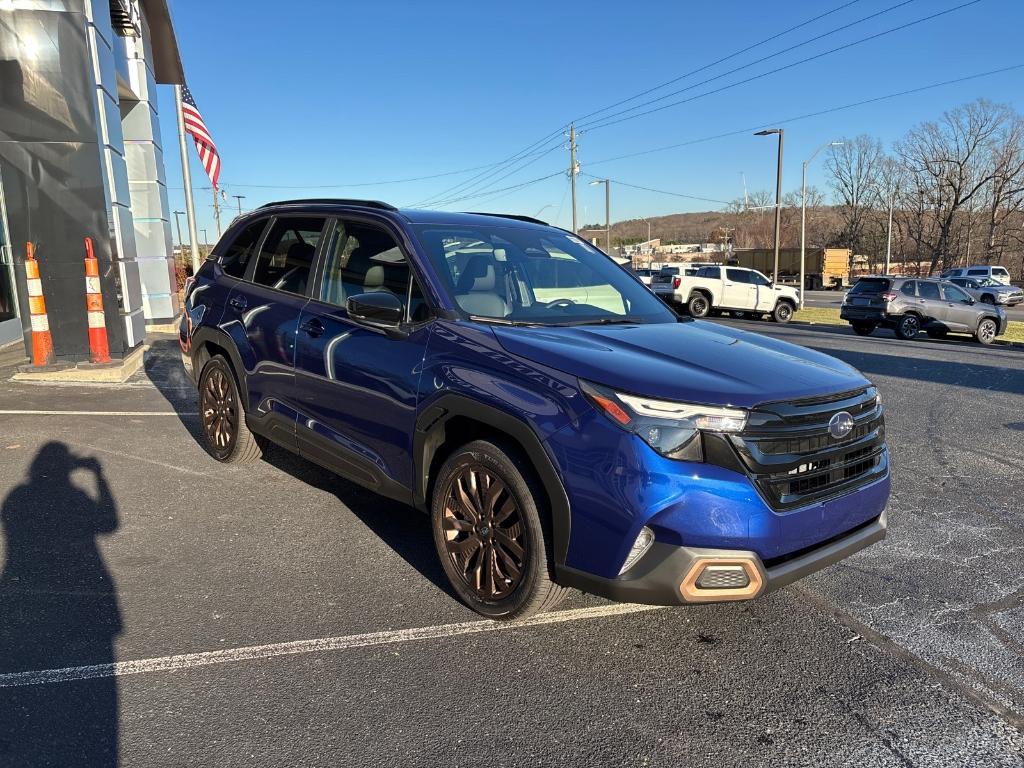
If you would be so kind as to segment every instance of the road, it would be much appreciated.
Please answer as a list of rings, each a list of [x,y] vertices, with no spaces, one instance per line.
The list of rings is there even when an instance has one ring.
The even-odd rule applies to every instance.
[[[838,291],[805,291],[805,306],[821,308],[830,308],[839,309],[843,299],[844,292]],[[1010,320],[1024,321],[1024,303],[1011,308],[1004,308]]]
[[[155,342],[145,369],[125,387],[0,384],[0,493],[4,500],[0,588],[0,765],[251,766],[483,765],[876,766],[1020,766],[1024,747],[1024,604],[1021,435],[1024,430],[1024,351],[976,344],[855,337],[847,329],[723,321],[833,353],[861,369],[878,384],[886,403],[894,478],[888,540],[785,590],[747,604],[641,610],[577,594],[542,621],[522,626],[484,623],[455,600],[444,583],[424,516],[357,488],[278,449],[249,469],[218,465],[197,445],[194,395],[166,338]]]

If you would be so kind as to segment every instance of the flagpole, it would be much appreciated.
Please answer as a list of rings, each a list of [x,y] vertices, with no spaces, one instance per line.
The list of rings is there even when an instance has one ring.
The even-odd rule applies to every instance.
[[[186,138],[182,97],[182,87],[179,83],[175,88],[175,94],[182,173],[188,226],[193,274],[197,273],[201,263],[198,244],[198,232],[194,206],[192,186]]]

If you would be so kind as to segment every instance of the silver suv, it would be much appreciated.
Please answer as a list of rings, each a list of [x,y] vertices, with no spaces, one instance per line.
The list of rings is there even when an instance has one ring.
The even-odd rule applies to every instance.
[[[949,279],[949,281],[963,288],[974,298],[982,302],[992,304],[998,304],[1011,307],[1024,302],[1024,290],[1012,285],[1006,285],[991,278],[984,277],[980,278],[954,277]]]
[[[1007,318],[1001,306],[976,302],[963,288],[943,280],[881,276],[861,278],[845,297],[841,310],[841,318],[848,321],[858,335],[867,336],[880,326],[894,329],[897,337],[908,340],[916,338],[922,329],[932,338],[943,338],[948,333],[969,333],[981,344],[990,344],[1006,330]]]

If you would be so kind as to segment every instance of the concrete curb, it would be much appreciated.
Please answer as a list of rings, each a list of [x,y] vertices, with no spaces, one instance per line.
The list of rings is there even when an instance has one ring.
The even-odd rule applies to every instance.
[[[178,332],[181,316],[179,315],[169,321],[164,323],[147,323],[145,327],[147,333],[176,333]]]
[[[149,349],[149,345],[142,345],[118,362],[100,365],[81,363],[76,365],[45,370],[35,370],[27,366],[23,367],[12,377],[12,381],[25,382],[63,382],[96,383],[123,383],[142,368],[145,352]]]

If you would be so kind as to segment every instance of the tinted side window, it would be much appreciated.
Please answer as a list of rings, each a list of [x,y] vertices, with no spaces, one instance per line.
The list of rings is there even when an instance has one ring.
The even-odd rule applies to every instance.
[[[238,279],[243,278],[250,258],[258,244],[268,220],[264,219],[253,223],[244,228],[237,236],[221,257],[220,262],[222,267],[227,274]]]
[[[281,217],[275,219],[257,259],[253,282],[298,295],[304,295],[309,281],[314,257],[326,219],[314,217]]]
[[[939,286],[935,283],[927,282],[920,282],[918,285],[919,296],[924,299],[940,300]]]
[[[716,279],[720,279],[721,275],[720,267],[703,267],[698,270],[697,276],[703,278]]]
[[[985,276],[988,274],[988,270],[984,268],[980,268],[976,269],[971,269],[966,273],[970,276]]]
[[[737,283],[748,284],[752,281],[749,280],[749,273],[744,270],[732,269],[727,269],[726,271],[727,279]]]
[[[1009,277],[1009,272],[1005,268],[1001,267],[992,267],[992,274],[1002,276]]]
[[[916,294],[915,281],[908,281],[900,289],[902,294],[910,296],[915,296]]]
[[[349,297],[365,293],[387,291],[406,301],[409,287],[410,271],[404,254],[392,236],[382,229],[356,222],[337,221],[332,241],[327,249],[324,273],[320,291],[320,300],[343,308]]]

